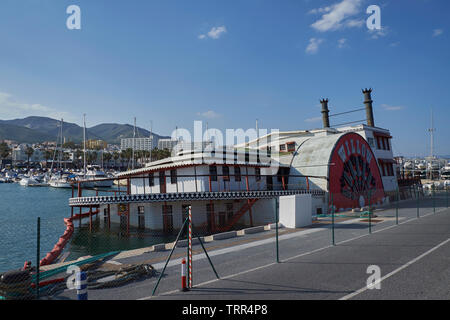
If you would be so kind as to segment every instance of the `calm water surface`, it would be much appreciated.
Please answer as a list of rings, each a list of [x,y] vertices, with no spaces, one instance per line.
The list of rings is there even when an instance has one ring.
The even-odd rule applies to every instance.
[[[37,217],[41,217],[41,259],[51,250],[65,230],[63,218],[70,217],[70,209],[68,205],[68,200],[71,196],[71,189],[44,187],[23,187],[15,183],[0,184],[0,272],[22,267],[25,261],[29,260],[36,266],[37,228]],[[121,236],[117,225],[112,225],[111,230],[99,230],[97,221],[94,225],[95,232],[90,233],[86,225],[89,219],[85,219],[83,227],[79,228],[79,222],[74,220],[75,231],[71,239],[66,246],[65,251],[70,253],[69,259],[87,255],[92,255],[119,250],[133,249],[173,240],[175,235],[165,236],[149,232],[139,233],[135,230],[130,231],[131,237]],[[95,195],[94,191],[83,191],[84,196]]]

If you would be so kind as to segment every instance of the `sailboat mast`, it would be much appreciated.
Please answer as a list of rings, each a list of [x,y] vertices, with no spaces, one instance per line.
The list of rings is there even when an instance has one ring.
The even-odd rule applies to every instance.
[[[62,167],[61,161],[62,163],[63,146],[63,119],[61,119],[60,134],[61,143],[60,148],[59,166],[60,171]]]
[[[83,114],[83,124],[84,122],[83,129],[83,167],[84,177],[86,174],[86,114]]]
[[[151,140],[150,151],[150,162],[152,162],[152,157],[153,141],[153,137],[152,126],[152,122],[151,120],[150,129],[150,136]]]
[[[133,133],[132,156],[132,169],[134,169],[135,165],[135,155],[134,157],[135,151],[135,145],[136,129],[136,117],[134,117],[134,129]]]

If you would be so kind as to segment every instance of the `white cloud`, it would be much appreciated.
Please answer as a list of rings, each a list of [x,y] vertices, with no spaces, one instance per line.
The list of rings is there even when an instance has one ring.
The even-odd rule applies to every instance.
[[[343,38],[341,39],[339,39],[338,42],[338,47],[340,48],[344,48],[346,46],[347,40],[348,39]]]
[[[305,122],[311,122],[309,123],[316,122],[317,122],[321,120],[323,118],[319,117],[313,117],[315,118],[311,118],[305,119]]]
[[[443,29],[436,29],[434,30],[433,31],[433,37],[435,37],[439,36],[443,33]]]
[[[198,116],[201,116],[205,118],[212,119],[218,118],[222,116],[223,115],[219,114],[212,110],[208,110],[208,111],[200,113],[197,113]]]
[[[366,23],[367,22],[363,19],[350,19],[346,21],[345,24],[346,27],[359,27],[357,28],[363,27]]]
[[[343,0],[340,2],[334,4],[330,6],[311,10],[310,13],[324,13],[321,18],[312,24],[311,27],[320,32],[332,31],[340,29],[344,27],[360,27],[364,25],[364,21],[360,19],[352,19],[348,20],[348,18],[355,15],[359,13],[362,1],[363,0]]]
[[[228,31],[227,30],[225,26],[220,26],[218,27],[214,27],[206,34],[202,34],[197,37],[200,39],[204,39],[207,37],[211,38],[212,39],[218,39],[224,34]]]
[[[60,111],[50,107],[36,103],[30,104],[16,101],[11,94],[0,92],[0,114],[2,119],[22,118],[29,116],[38,116],[49,117],[57,119],[64,118],[73,121],[74,119],[72,115],[68,112]]]
[[[396,111],[401,110],[405,108],[404,106],[393,106],[385,104],[382,104],[381,106],[384,110],[389,111]]]
[[[320,45],[324,41],[323,39],[311,38],[309,41],[309,43],[305,51],[309,54],[313,54],[317,53]]]
[[[372,37],[370,38],[375,40],[386,36],[389,32],[389,28],[386,26],[382,26],[381,29],[377,30],[377,29],[370,30],[370,28],[368,31],[371,36]]]
[[[311,14],[320,14],[330,12],[332,8],[331,6],[326,6],[328,7],[319,8],[310,10],[308,13]]]

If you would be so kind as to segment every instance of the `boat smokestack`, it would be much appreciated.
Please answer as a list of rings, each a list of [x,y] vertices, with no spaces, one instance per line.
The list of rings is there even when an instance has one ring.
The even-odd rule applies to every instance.
[[[371,97],[372,88],[369,89],[365,88],[367,89],[363,89],[362,91],[364,95],[364,101],[366,112],[367,125],[371,127],[373,127],[375,126],[374,122],[373,111],[373,107],[372,105],[373,101]]]
[[[322,114],[323,126],[324,128],[328,128],[330,127],[329,118],[328,99],[322,99],[324,100],[320,100],[320,102],[322,105]]]

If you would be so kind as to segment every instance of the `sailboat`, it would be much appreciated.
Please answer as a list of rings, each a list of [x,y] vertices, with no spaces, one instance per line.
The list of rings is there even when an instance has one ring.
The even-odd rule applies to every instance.
[[[82,187],[94,188],[97,187],[111,187],[113,183],[113,180],[103,180],[108,178],[104,171],[98,165],[94,165],[86,166],[86,126],[85,113],[84,115],[83,141],[84,145],[84,169],[83,174],[80,178]]]
[[[72,188],[72,185],[68,177],[69,176],[62,173],[61,161],[63,153],[62,147],[63,143],[63,119],[61,119],[60,132],[61,144],[58,169],[61,170],[56,174],[52,175],[49,180],[48,183],[50,187],[59,188]],[[55,152],[56,154],[56,150],[55,148]]]

